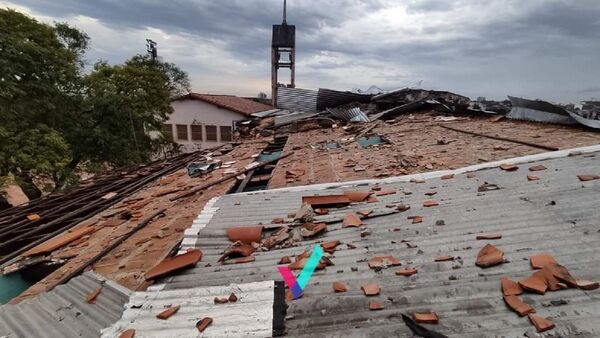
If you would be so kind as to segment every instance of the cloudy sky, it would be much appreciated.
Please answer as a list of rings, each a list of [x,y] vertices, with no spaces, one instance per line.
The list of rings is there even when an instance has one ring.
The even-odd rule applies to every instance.
[[[315,89],[320,87],[347,90],[375,85],[387,89],[409,86],[448,90],[475,98],[479,96],[502,100],[508,95],[575,103],[583,99],[600,98],[600,1],[596,0],[445,0],[334,0],[288,0],[288,23],[296,25],[297,49],[297,87]],[[165,61],[174,62],[190,74],[194,91],[255,96],[259,91],[270,93],[270,51],[271,25],[282,21],[282,0],[93,0],[0,0],[0,7],[10,7],[29,14],[45,22],[64,21],[87,32],[93,42],[87,57],[91,64],[100,58],[116,64],[135,54],[145,52],[145,38],[157,41],[159,54]]]

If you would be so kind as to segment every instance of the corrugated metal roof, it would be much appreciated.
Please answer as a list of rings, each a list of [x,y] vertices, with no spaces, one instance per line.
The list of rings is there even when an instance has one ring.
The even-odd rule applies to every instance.
[[[103,337],[116,337],[123,331],[129,329],[135,329],[136,333],[135,337],[197,337],[199,333],[195,325],[201,318],[208,317],[213,318],[213,322],[205,331],[205,335],[211,337],[228,337],[241,336],[268,337],[272,335],[273,308],[274,298],[274,280],[260,282],[209,287],[203,287],[180,290],[157,290],[146,292],[136,292],[132,296],[121,319],[109,328],[103,331]],[[156,319],[157,315],[168,307],[180,305],[178,312],[166,320]],[[233,292],[239,300],[223,304],[214,304],[214,297],[227,298]]]
[[[15,337],[100,337],[101,330],[119,319],[124,310],[123,306],[128,300],[130,291],[123,287],[92,272],[86,272],[67,283],[56,287],[51,291],[42,294],[33,299],[26,300],[16,305],[8,304],[0,306],[0,336]],[[86,303],[87,296],[99,286],[103,288],[93,304]]]
[[[317,112],[317,97],[318,91],[296,88],[277,87],[277,108],[282,109],[293,110],[291,111]]]
[[[399,193],[378,197],[379,203],[359,203],[346,208],[332,209],[326,218],[342,217],[350,210],[385,209],[386,204],[400,202],[412,205],[409,211],[364,220],[372,234],[362,238],[357,228],[342,228],[340,223],[328,224],[328,232],[314,239],[302,242],[296,247],[254,253],[256,262],[234,265],[220,265],[215,263],[230,243],[223,230],[228,227],[262,223],[269,224],[274,217],[283,217],[299,209],[302,196],[318,194],[326,195],[340,193],[349,188],[338,185],[326,190],[325,185],[223,196],[208,208],[211,215],[200,215],[199,227],[187,234],[199,233],[195,246],[204,252],[203,264],[164,280],[164,291],[281,279],[276,267],[280,258],[300,253],[318,242],[335,240],[356,245],[356,250],[340,245],[332,260],[335,265],[315,272],[304,292],[304,297],[291,303],[286,324],[290,336],[412,336],[399,314],[422,310],[436,311],[440,317],[440,324],[428,326],[443,334],[458,337],[517,337],[534,328],[526,318],[520,317],[507,309],[502,300],[499,280],[502,275],[518,280],[528,276],[533,272],[527,260],[529,256],[538,253],[550,253],[577,278],[600,280],[600,254],[597,210],[600,181],[580,182],[575,175],[585,173],[600,174],[599,153],[553,158],[562,153],[547,155],[549,159],[530,163],[546,165],[547,170],[534,173],[541,179],[530,183],[527,179],[529,164],[521,164],[518,171],[506,172],[494,167],[475,171],[475,178],[468,178],[463,169],[457,170],[454,179],[443,180],[431,174],[423,184],[404,182],[381,184],[383,188],[394,187]],[[590,337],[600,335],[600,299],[597,292],[569,289],[542,295],[525,294],[522,298],[534,306],[538,314],[553,319],[557,328],[550,332],[567,336]],[[490,242],[503,250],[508,263],[482,270],[474,264],[478,252],[487,242],[474,239],[479,233],[501,233],[502,239]],[[369,268],[365,259],[383,255],[393,255],[405,266],[416,266],[420,272],[410,277],[395,276],[392,268],[376,272]],[[378,297],[365,297],[359,287],[365,282],[377,282],[382,288]],[[431,189],[438,193],[433,197],[440,206],[429,208],[421,207],[424,201],[433,198],[423,194]],[[334,295],[331,284],[340,280],[348,286],[348,292]],[[502,189],[481,193],[476,191],[485,182],[496,184]],[[378,300],[386,309],[379,311],[369,311],[369,300]],[[458,258],[453,262],[434,262],[435,257],[449,254]],[[423,223],[413,225],[407,216],[422,215]],[[561,298],[568,301],[567,305],[543,306]],[[368,190],[367,184],[359,183],[352,188]],[[409,248],[401,240],[407,240],[419,247]],[[528,161],[545,157],[535,154]],[[443,220],[446,225],[436,226],[437,220]],[[410,195],[403,194],[402,190],[410,190]]]

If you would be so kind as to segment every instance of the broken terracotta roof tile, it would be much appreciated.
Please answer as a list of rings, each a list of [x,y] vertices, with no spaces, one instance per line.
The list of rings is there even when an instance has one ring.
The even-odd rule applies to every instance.
[[[228,298],[229,302],[237,302],[238,298],[235,294],[236,293],[231,293],[229,297]]]
[[[321,247],[324,249],[322,250],[329,253],[333,253],[338,245],[340,244],[340,241],[338,240],[334,240],[336,241],[332,241],[321,243]]]
[[[29,250],[22,254],[22,256],[31,256],[51,252],[72,242],[84,236],[94,232],[94,227],[90,226],[84,226],[74,230],[70,231],[43,243]]]
[[[285,223],[285,220],[282,218],[274,218],[273,220],[272,218],[271,224],[281,224]]]
[[[364,292],[365,296],[374,296],[379,294],[380,292],[380,288],[378,284],[374,283],[368,283],[361,286],[361,290]]]
[[[137,332],[133,329],[129,329],[120,333],[119,338],[133,338],[135,336],[135,332]]]
[[[423,221],[423,217],[421,216],[411,216],[407,217],[407,218],[412,220],[412,224],[417,224],[422,222]]]
[[[314,212],[318,215],[327,215],[329,212],[330,211],[326,208],[318,208],[314,209]]]
[[[368,264],[370,268],[381,268],[391,266],[400,266],[401,262],[393,256],[389,255],[390,256],[375,256],[368,260]]]
[[[485,192],[489,191],[498,190],[500,189],[498,185],[494,184],[492,184],[484,183],[484,184],[478,187],[478,192]]]
[[[499,168],[505,171],[516,171],[518,168],[519,167],[512,164],[504,163],[499,166]]]
[[[146,272],[145,277],[147,281],[161,277],[169,274],[176,271],[189,267],[195,266],[197,262],[201,260],[202,256],[202,251],[195,249],[187,252],[183,254],[172,257],[168,257],[148,271]]]
[[[395,274],[399,276],[405,276],[407,277],[415,274],[419,271],[415,268],[412,268],[409,267],[405,268],[398,270],[395,271]]]
[[[366,200],[371,194],[371,192],[355,191],[345,191],[344,194],[345,195],[349,198],[351,202],[362,202]]]
[[[310,238],[315,236],[327,230],[327,223],[304,223],[300,229],[300,232],[303,237]]]
[[[178,306],[172,306],[158,314],[156,317],[159,319],[165,320],[167,319],[179,311],[180,307],[180,305],[176,305]]]
[[[551,329],[555,327],[554,323],[548,319],[534,314],[528,314],[528,316],[531,322],[535,327],[538,333],[539,332],[543,332]]]
[[[308,258],[302,258],[298,259],[297,257],[296,261],[288,265],[289,270],[300,270],[304,268],[304,266],[308,260]],[[323,257],[319,263],[316,268],[316,270],[319,270],[324,269],[327,264],[324,261],[325,257]]]
[[[36,214],[28,214],[26,217],[28,220],[33,221],[39,220],[41,218],[40,215]]]
[[[383,189],[375,193],[376,196],[383,196],[387,195],[396,194],[396,189],[394,188],[389,188],[387,189]]]
[[[339,293],[346,292],[347,290],[346,286],[342,282],[336,281],[337,282],[333,282],[332,286],[335,293]]]
[[[437,191],[429,191],[424,194],[428,196],[433,196],[437,194]]]
[[[530,263],[533,269],[540,269],[547,265],[552,264],[558,264],[552,256],[547,254],[539,254],[541,255],[536,255],[530,256]]]
[[[412,178],[411,180],[410,178],[410,182],[419,184],[424,183],[425,183],[425,180],[423,179]]]
[[[504,253],[496,247],[490,244],[486,244],[480,251],[477,256],[476,262],[475,264],[480,267],[485,268],[500,264],[503,262],[503,257]]]
[[[448,180],[454,178],[454,174],[449,174],[441,176],[441,179],[444,180]]]
[[[100,223],[99,226],[106,227],[116,227],[128,221],[126,220],[128,219],[119,218],[115,217],[107,220]],[[133,221],[138,219],[141,218],[142,214],[141,213],[136,217],[135,218],[136,214],[132,214],[132,218],[129,219]]]
[[[214,304],[225,304],[229,302],[228,298],[226,298],[214,297]]]
[[[576,284],[578,288],[585,290],[594,290],[599,288],[600,287],[600,283],[598,282],[591,281],[587,280],[576,280]]]
[[[100,293],[102,289],[102,286],[96,288],[87,296],[86,301],[89,304],[93,304]]]
[[[369,196],[368,200],[367,198],[367,203],[375,203],[379,202],[379,200],[373,196]]]
[[[435,258],[434,261],[435,262],[454,261],[454,257],[452,256],[447,255],[445,256],[440,256]]]
[[[310,204],[313,208],[321,206],[325,206],[346,205],[351,202],[347,195],[324,195],[322,196],[303,196],[302,199],[303,204]]]
[[[358,214],[364,217],[368,217],[373,211],[372,209],[368,210],[365,210],[357,211],[357,215]]]
[[[437,201],[433,200],[427,200],[423,202],[423,207],[432,207],[437,206],[440,204]]]
[[[371,189],[373,191],[379,191],[381,190],[381,186],[378,184],[376,184],[372,186]]]
[[[548,169],[543,165],[534,165],[529,168],[529,171],[540,171]]]
[[[278,264],[290,264],[291,262],[291,258],[289,256],[285,256],[283,257],[279,260]]]
[[[247,257],[242,257],[231,260],[224,261],[223,264],[227,265],[232,264],[240,264],[252,262],[256,261],[254,256],[249,256]]]
[[[492,240],[501,239],[502,237],[502,235],[500,234],[485,234],[483,235],[477,235],[476,239],[479,240]]]
[[[527,278],[518,282],[519,284],[524,290],[540,294],[545,294],[548,287],[545,279],[543,275],[538,271]]]
[[[379,302],[375,301],[370,301],[369,304],[369,309],[372,311],[376,311],[384,309],[384,308]]]
[[[347,213],[343,220],[342,227],[342,228],[351,227],[357,227],[363,224],[362,220],[359,217],[359,216],[353,213]]]
[[[516,282],[505,277],[501,277],[501,286],[503,293],[504,296],[514,296],[519,295],[523,293],[523,290],[520,285]]]
[[[196,323],[196,328],[197,328],[199,332],[204,332],[206,328],[212,324],[213,320],[213,319],[209,317],[205,317]]]
[[[234,246],[227,249],[224,253],[218,260],[218,262],[223,262],[228,259],[230,258],[243,257],[247,257],[254,253],[255,249],[252,245],[246,244],[243,244],[239,245],[234,245]]]
[[[401,211],[399,212],[403,212],[406,211],[410,209],[410,206],[406,204],[401,203],[396,206],[396,210]]]
[[[253,242],[257,242],[257,243],[261,242],[263,225],[259,225],[257,226],[233,227],[226,228],[225,230],[230,241],[235,242],[240,241],[246,244],[250,244]]]
[[[531,313],[535,312],[534,308],[528,304],[524,303],[518,296],[503,296],[503,298],[507,306],[513,310],[515,312],[521,316],[524,316]]]
[[[588,181],[600,179],[600,176],[596,175],[577,175],[578,179],[581,181]]]
[[[539,177],[531,175],[527,175],[528,182],[529,181],[535,181],[539,180]]]
[[[438,316],[435,312],[431,312],[421,313],[416,312],[412,314],[412,316],[415,322],[419,323],[438,324],[439,320]]]

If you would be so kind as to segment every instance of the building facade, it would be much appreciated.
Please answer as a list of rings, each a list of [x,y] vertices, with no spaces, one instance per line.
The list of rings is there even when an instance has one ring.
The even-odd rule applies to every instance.
[[[232,141],[235,127],[235,122],[249,119],[251,114],[272,109],[272,107],[252,100],[234,96],[224,95],[213,95],[192,93],[172,100],[173,112],[163,126],[163,135],[169,139],[181,145],[183,151],[193,151],[198,149],[211,148]]]

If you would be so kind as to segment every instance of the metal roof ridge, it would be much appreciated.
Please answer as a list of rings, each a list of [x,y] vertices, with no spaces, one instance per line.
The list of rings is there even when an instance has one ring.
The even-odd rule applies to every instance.
[[[430,179],[452,174],[459,174],[497,167],[501,164],[505,163],[512,164],[518,164],[562,158],[575,155],[600,152],[600,144],[596,144],[598,145],[579,147],[530,155],[483,163],[450,170],[444,170],[389,177],[381,179],[372,179],[338,182],[324,183],[271,189],[258,192],[246,192],[230,194],[231,196],[286,192],[294,192],[312,190],[321,190],[379,183],[397,183],[408,182],[412,179]]]

